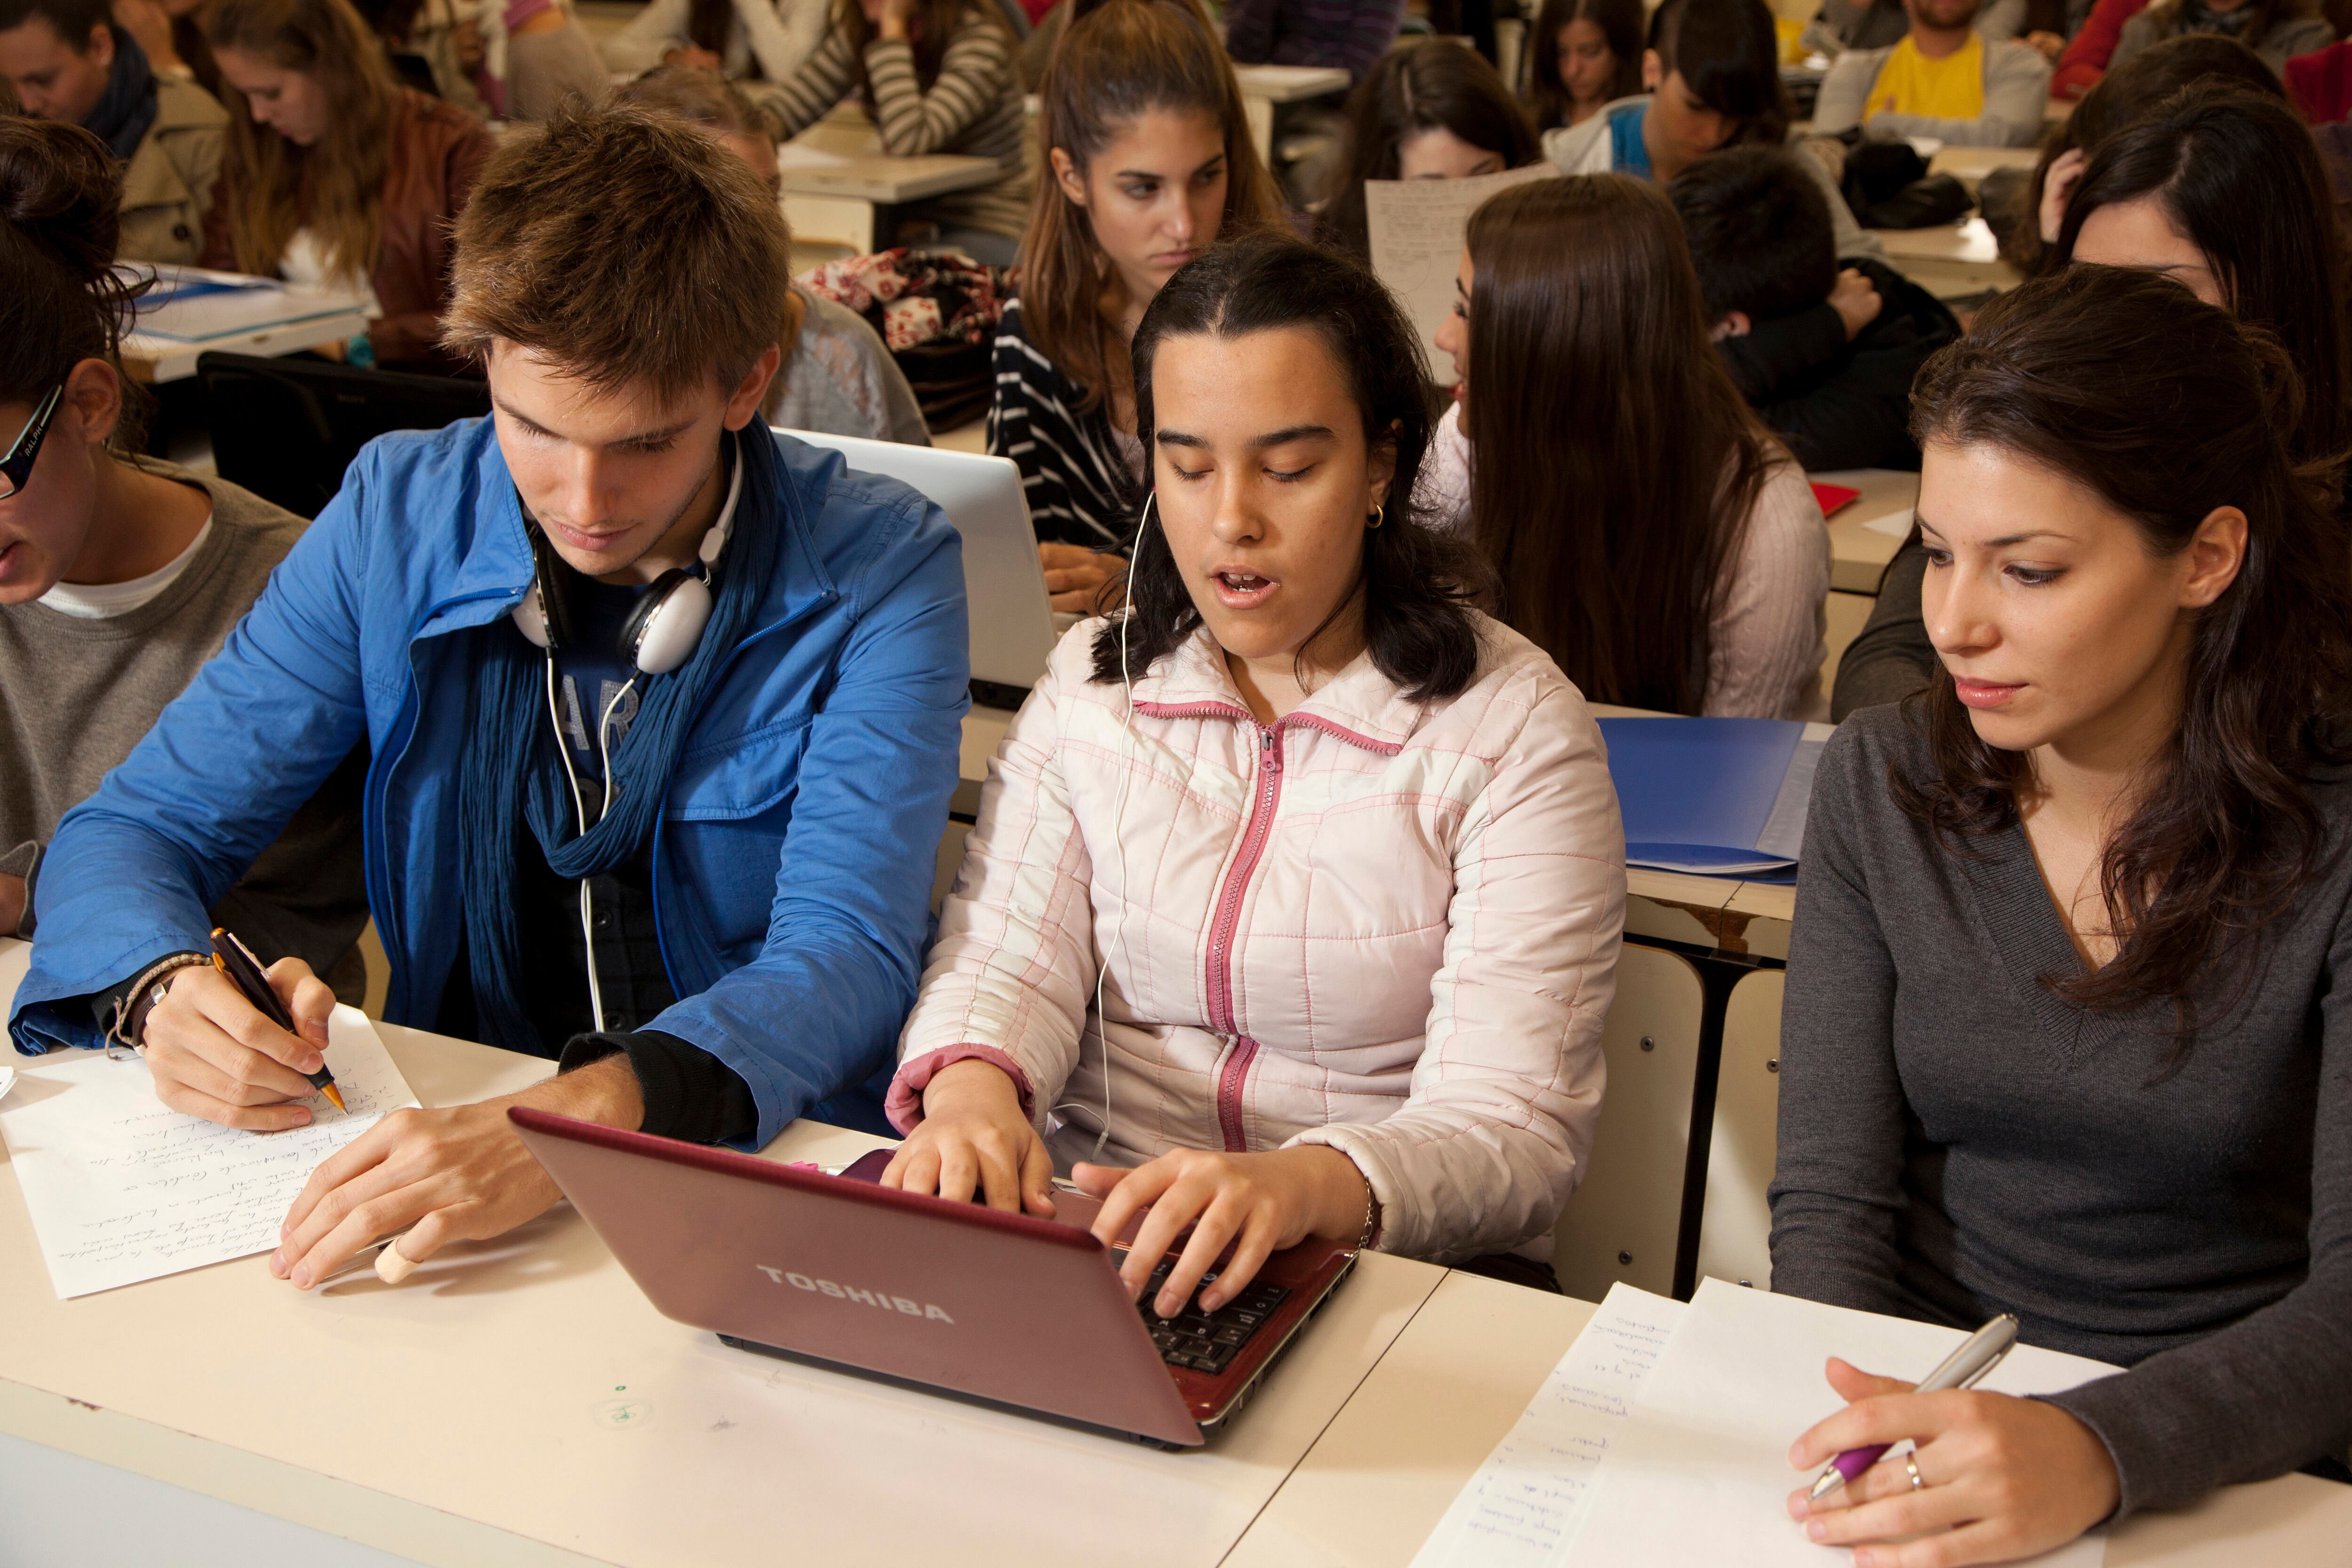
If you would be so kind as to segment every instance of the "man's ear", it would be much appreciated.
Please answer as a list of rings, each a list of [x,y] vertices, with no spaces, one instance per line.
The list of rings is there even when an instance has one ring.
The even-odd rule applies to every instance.
[[[1663,84],[1665,74],[1659,51],[1654,49],[1644,49],[1640,68],[1643,91],[1654,93]]]
[[[115,43],[111,26],[104,22],[93,26],[83,48],[79,52],[100,68],[110,69],[115,55]]]
[[[1066,150],[1056,147],[1050,150],[1049,159],[1056,184],[1068,200],[1083,210],[1088,205],[1085,180]]]
[[[780,345],[771,343],[730,395],[722,423],[730,432],[742,430],[758,413],[782,362]]]

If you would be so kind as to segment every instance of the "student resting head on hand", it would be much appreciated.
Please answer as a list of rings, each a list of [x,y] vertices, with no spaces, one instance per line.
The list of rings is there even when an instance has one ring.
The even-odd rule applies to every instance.
[[[1154,445],[1129,612],[1073,629],[1000,747],[901,1047],[889,1109],[907,1133],[886,1184],[1050,1215],[1049,1175],[1063,1165],[1103,1205],[1093,1231],[1108,1240],[1150,1205],[1122,1275],[1136,1291],[1185,1225],[1199,1226],[1155,1303],[1168,1316],[1229,1244],[1234,1256],[1200,1300],[1209,1310],[1236,1295],[1269,1252],[1316,1234],[1547,1281],[1550,1231],[1581,1173],[1601,1093],[1600,1025],[1612,989],[1624,891],[1621,826],[1596,729],[1578,692],[1536,647],[1466,606],[1475,565],[1450,537],[1424,529],[1409,502],[1430,429],[1414,333],[1382,285],[1349,260],[1283,237],[1226,243],[1177,273],[1148,311],[1134,345],[1139,415]]]
[[[1778,718],[1815,716],[1830,564],[1828,533],[1804,474],[1758,421],[1717,358],[1678,218],[1656,187],[1619,174],[1537,181],[1494,195],[1472,217],[1457,281],[1457,307],[1437,335],[1461,379],[1438,432],[1424,501],[1444,524],[1466,527],[1494,568],[1500,617],[1546,649],[1591,700],[1680,713]]]
[[[322,988],[291,972],[277,979],[302,1036],[277,1029],[206,964],[203,890],[226,886],[354,744],[370,749],[366,881],[391,968],[386,1018],[562,1061],[565,1070],[514,1098],[390,1114],[315,1172],[291,1210],[272,1271],[305,1288],[385,1234],[415,1262],[449,1240],[500,1234],[559,1198],[504,1118],[515,1102],[673,1136],[756,1146],[823,1101],[825,1120],[881,1123],[877,1098],[855,1093],[884,1063],[911,1000],[969,679],[963,583],[952,525],[916,492],[762,426],[756,416],[775,370],[790,257],[773,194],[708,134],[662,113],[567,110],[502,142],[457,230],[447,345],[486,374],[494,416],[373,441],[232,637],[139,750],[58,827],[37,888],[41,934],[11,1023],[20,1047],[139,1041],[163,1103],[225,1124],[268,1131],[301,1124],[326,1021]]]
[[[117,350],[135,294],[113,270],[121,167],[94,135],[56,121],[0,118],[0,681],[9,721],[0,731],[0,935],[36,936],[32,910],[45,847],[66,812],[92,793],[223,644],[302,532],[302,521],[230,483],[141,456],[140,396],[121,371]],[[365,979],[355,944],[367,918],[360,858],[360,795],[366,756],[362,747],[213,903],[212,917],[244,938],[267,963],[290,954],[332,981],[346,1001],[360,1001]]]
[[[1538,132],[1583,123],[1611,103],[1642,91],[1643,10],[1641,0],[1544,0],[1528,38],[1527,107]]]
[[[2339,968],[2352,952],[2352,584],[2326,486],[2291,465],[2296,377],[2274,342],[2145,271],[2082,265],[2000,296],[1922,374],[1916,393],[1927,626],[1945,668],[1923,697],[1856,714],[1830,742],[1813,788],[1782,1015],[1778,1167],[1771,1192],[1773,1289],[1973,1330],[1995,1312],[2018,1314],[2026,1342],[2129,1369],[2045,1399],[1964,1391],[1929,1394],[1833,1360],[1828,1377],[1849,1406],[1801,1435],[1790,1459],[1802,1469],[1853,1446],[1916,1439],[1916,1486],[1898,1455],[1802,1516],[1816,1541],[1858,1546],[1856,1563],[2001,1562],[2053,1548],[2106,1519],[2189,1504],[2217,1486],[2276,1475],[2352,1447],[2352,1024]]]
[[[1539,154],[1535,129],[1492,65],[1465,46],[1441,38],[1387,54],[1356,89],[1349,103],[1342,153],[1338,161],[1338,181],[1316,225],[1316,239],[1362,259],[1369,258],[1365,181],[1460,178],[1497,173],[1537,161]]]
[[[931,442],[918,400],[898,363],[872,326],[858,313],[794,285],[787,291],[782,364],[761,412],[767,422],[791,428],[928,446]],[[615,107],[632,106],[673,113],[709,133],[749,165],[772,193],[780,188],[777,144],[768,123],[740,90],[714,69],[696,65],[664,65],[615,89],[608,100]]]
[[[1223,236],[1279,221],[1279,198],[1250,137],[1244,107],[1229,60],[1188,0],[1107,0],[1076,18],[1056,45],[1041,87],[1037,134],[1044,174],[1030,217],[1019,298],[1005,308],[994,350],[995,393],[987,425],[988,449],[1019,467],[1056,611],[1092,612],[1098,594],[1123,575],[1129,495],[1144,481],[1144,452],[1136,434],[1129,344],[1144,312],[1172,273]]]

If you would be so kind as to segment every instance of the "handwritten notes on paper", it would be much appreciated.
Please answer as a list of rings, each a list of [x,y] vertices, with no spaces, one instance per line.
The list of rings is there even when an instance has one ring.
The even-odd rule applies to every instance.
[[[1408,310],[1436,381],[1444,384],[1454,379],[1451,361],[1435,347],[1435,331],[1454,306],[1456,275],[1464,250],[1468,220],[1478,206],[1496,193],[1531,179],[1556,177],[1560,171],[1547,162],[1526,167],[1472,178],[1365,182],[1370,260],[1373,271]]]
[[[144,1060],[110,1060],[96,1051],[26,1067],[0,1114],[0,1130],[58,1297],[69,1299],[267,1250],[275,1246],[284,1215],[316,1164],[358,1138],[385,1112],[418,1103],[364,1014],[339,1005],[331,1017],[326,1059],[350,1110],[343,1115],[318,1094],[307,1101],[315,1120],[302,1128],[268,1134],[229,1129],[167,1110],[156,1100]]]
[[[1711,1279],[1703,1281],[1611,1447],[1608,1466],[1566,1562],[1576,1565],[1748,1565],[1824,1568],[1834,1560],[1785,1513],[1786,1495],[1811,1479],[1788,1466],[1787,1447],[1798,1433],[1836,1411],[1842,1404],[1822,1375],[1826,1357],[1834,1353],[1871,1371],[1916,1378],[1929,1372],[1966,1337],[1959,1331],[1744,1289]],[[2021,1345],[1979,1386],[2020,1395],[2060,1391],[2116,1370],[2099,1363]],[[2105,1535],[2095,1532],[2033,1561],[2043,1568],[2100,1568]]]
[[[1685,1309],[1682,1304],[1618,1283],[1553,1371],[1518,1421],[1456,1499],[1413,1563],[1415,1568],[1526,1568],[1551,1563],[1573,1539],[1597,1476]]]

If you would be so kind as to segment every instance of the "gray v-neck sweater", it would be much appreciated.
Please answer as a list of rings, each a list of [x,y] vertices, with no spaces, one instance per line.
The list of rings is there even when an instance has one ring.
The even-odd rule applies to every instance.
[[[2352,1448],[2352,854],[2342,855],[2266,934],[2261,975],[2227,1016],[2210,1004],[2184,1067],[2158,1079],[2171,1049],[2169,1008],[2100,1016],[2065,1005],[2039,981],[2081,966],[2019,826],[1944,849],[1889,796],[1889,768],[1924,779],[1933,763],[1903,704],[1852,715],[1822,756],[1803,849],[1782,1019],[1778,1167],[1771,1191],[1773,1289],[1846,1306],[1972,1328],[2003,1310],[2021,1316],[2025,1342],[2131,1368],[2053,1399],[2101,1436],[2122,1477],[2121,1512],[2185,1504],[2220,1485],[2276,1475]],[[2352,835],[2352,782],[2331,778],[2313,787],[2339,847]]]
[[[117,616],[82,619],[35,602],[0,608],[0,869],[37,884],[39,857],[64,814],[94,792],[106,773],[122,761],[230,635],[306,527],[300,519],[226,481],[142,458],[141,467],[205,490],[213,501],[213,529],[184,569],[153,600]],[[349,1002],[361,1001],[366,977],[354,946],[367,919],[361,851],[361,802],[367,760],[363,748],[344,763],[211,911],[268,962],[289,954],[301,956]],[[24,934],[35,935],[29,910]]]

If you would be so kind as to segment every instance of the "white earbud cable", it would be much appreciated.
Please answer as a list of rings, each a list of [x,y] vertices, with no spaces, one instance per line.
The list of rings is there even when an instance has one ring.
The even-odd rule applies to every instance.
[[[1115,910],[1111,941],[1098,971],[1095,1011],[1102,1045],[1103,1107],[1101,1126],[1093,1150],[1093,1161],[1100,1163],[1110,1128],[1112,1098],[1110,1047],[1104,1001],[1107,974],[1124,945],[1124,904],[1130,896],[1123,816],[1133,770],[1129,748],[1133,714],[1132,679],[1129,658],[1129,636],[1137,613],[1134,601],[1136,567],[1156,498],[1156,490],[1147,493],[1134,547],[1131,551],[1119,636],[1120,664],[1124,696],[1119,754],[1121,764],[1119,785],[1115,803],[1113,830],[1118,866],[1118,909]]]

